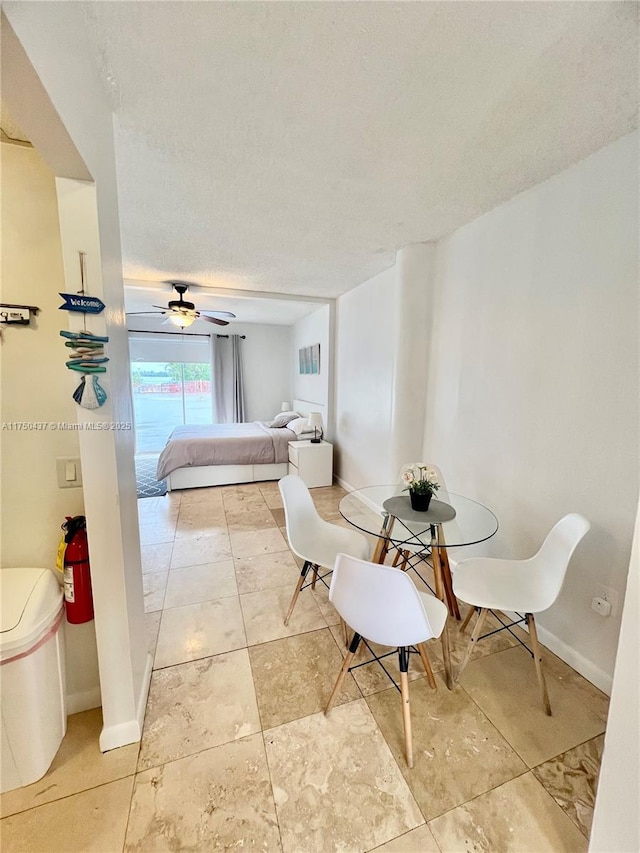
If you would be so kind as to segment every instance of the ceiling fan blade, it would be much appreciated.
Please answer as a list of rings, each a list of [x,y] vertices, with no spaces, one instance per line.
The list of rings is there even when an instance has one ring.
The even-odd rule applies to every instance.
[[[160,306],[154,305],[151,307],[158,309],[159,309],[163,312],[164,312],[168,311],[167,306]]]
[[[199,317],[204,320],[218,325],[223,326],[229,325],[228,321],[224,320],[218,318],[205,315],[199,312]]]
[[[233,319],[237,316],[231,312],[227,311],[206,310],[202,310],[199,312],[201,315],[210,316],[227,317]]]
[[[128,316],[134,315],[155,314],[161,314],[166,312],[164,311],[143,311],[139,312],[125,312]]]

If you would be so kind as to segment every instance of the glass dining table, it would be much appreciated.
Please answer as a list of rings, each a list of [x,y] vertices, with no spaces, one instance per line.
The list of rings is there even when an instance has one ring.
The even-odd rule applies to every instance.
[[[368,486],[351,492],[340,501],[339,510],[344,519],[358,529],[378,538],[372,560],[383,564],[390,552],[395,552],[392,565],[405,569],[414,569],[422,579],[419,568],[428,558],[433,568],[435,595],[446,603],[452,618],[461,619],[458,603],[453,592],[448,550],[452,548],[461,549],[490,539],[498,531],[498,520],[492,511],[475,500],[440,489],[432,499],[428,510],[417,512],[412,509],[408,493],[402,484]],[[451,682],[448,640],[445,627],[442,638],[448,687]]]

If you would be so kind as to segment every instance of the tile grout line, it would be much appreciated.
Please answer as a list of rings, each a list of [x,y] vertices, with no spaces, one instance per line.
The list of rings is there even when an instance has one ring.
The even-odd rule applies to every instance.
[[[251,675],[253,689],[260,725],[260,735],[262,743],[269,782],[271,796],[280,845],[280,850],[284,851],[279,815],[275,798],[275,794],[272,775],[266,745],[264,733],[264,725],[261,708],[257,696],[256,684],[252,660],[248,644],[247,646],[247,653]],[[242,602],[239,596],[241,614],[246,638],[246,626]],[[235,574],[235,561],[233,564]],[[236,584],[237,582],[237,573],[236,575]]]
[[[454,680],[454,684],[461,688],[469,698],[478,708],[503,739],[516,754],[529,770],[534,770],[528,764],[524,757],[519,753],[517,749],[507,738],[506,734],[502,733],[498,727],[469,692],[465,688],[460,682]],[[549,761],[553,760],[574,748],[582,744],[576,744],[539,763],[533,766],[537,767]],[[487,658],[493,655],[503,654],[509,652],[518,647],[514,645],[508,649],[498,650],[482,657]],[[604,733],[602,732],[587,739],[581,743],[585,743]],[[580,704],[588,711],[591,710],[583,703]],[[606,732],[606,721],[602,721],[604,726]],[[555,678],[552,673],[548,672],[548,667],[547,670],[548,674]],[[477,661],[482,660],[482,658],[478,658]],[[566,687],[561,685],[563,689]]]
[[[271,769],[267,749],[264,730],[261,730],[260,734],[261,736],[267,770],[271,792],[271,798],[273,802],[274,811],[280,844],[281,851],[284,851],[284,847],[282,837],[282,830],[280,824],[280,818],[276,801],[275,800],[275,794]]]
[[[580,743],[561,752],[537,764],[530,768],[532,771],[551,761],[555,761],[567,753],[579,748],[592,741],[604,736],[605,732],[586,739]]]
[[[428,823],[425,819],[425,823],[411,829],[381,844],[374,848],[369,849],[366,853],[375,853],[380,850],[388,844],[389,844],[407,836],[423,826],[427,828],[435,842],[438,852],[442,853],[442,849],[437,842],[428,825]]]
[[[556,759],[570,751],[602,735],[602,733],[584,741],[582,743],[563,751],[552,757],[543,761],[532,767],[529,766],[523,757],[496,725],[484,711],[474,698],[459,682],[455,682],[465,693],[499,735],[508,745],[522,762],[525,766],[525,771],[501,783],[490,788],[486,791],[455,807],[457,808],[497,789],[508,783],[529,773],[533,776],[562,812],[581,832],[589,841],[589,837],[583,830],[560,805],[546,787],[542,781],[537,778],[533,772],[534,769]],[[509,651],[516,646],[510,648],[491,653],[492,654],[498,654]],[[445,814],[454,810],[450,808]],[[488,657],[488,654],[483,657]],[[441,817],[441,814],[436,817]]]
[[[499,785],[495,786],[444,812],[427,821],[428,825],[437,820],[455,811],[456,809],[461,808],[502,787],[510,784],[516,780],[530,774],[543,791],[551,800],[562,815],[572,823],[576,828],[580,830],[582,835],[589,839],[582,830],[560,805],[535,775],[530,767],[525,772],[503,782]],[[432,833],[435,838],[435,833]]]
[[[136,769],[133,779],[133,783],[131,791],[131,795],[129,801],[129,808],[127,814],[127,819],[126,821],[122,847],[122,853],[124,853],[125,848],[127,843],[127,837],[130,823],[133,804],[133,799],[136,786],[136,780],[138,773]],[[146,715],[146,708],[145,710],[145,717]]]
[[[18,816],[41,809],[47,806],[52,805],[99,788],[103,788],[116,782],[131,778],[135,780],[136,773],[135,769],[133,773],[127,773],[105,782],[100,783],[62,796],[47,802],[33,805],[28,808],[6,815],[1,818],[0,823]]]
[[[454,685],[460,688],[491,726],[525,766],[527,772],[532,770],[524,758],[516,748],[500,730],[497,726],[471,694],[458,681],[454,681]],[[500,654],[510,650],[506,649],[492,654]],[[492,790],[501,786],[497,784]],[[518,774],[515,778],[522,774]]]
[[[365,697],[363,697],[365,707],[376,729],[379,733],[401,777],[418,812],[422,817],[428,827],[428,821],[422,809],[419,804],[413,791],[406,778],[399,761],[396,757],[393,750],[369,705]],[[389,839],[383,843],[386,844],[395,839]],[[414,826],[411,831],[418,828]]]

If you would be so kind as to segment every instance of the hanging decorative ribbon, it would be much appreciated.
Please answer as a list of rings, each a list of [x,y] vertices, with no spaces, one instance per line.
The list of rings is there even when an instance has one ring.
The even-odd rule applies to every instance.
[[[70,350],[66,364],[66,368],[83,374],[79,384],[73,394],[73,399],[81,406],[88,409],[97,409],[107,401],[107,393],[100,385],[96,374],[107,372],[104,364],[110,360],[105,356],[104,344],[109,341],[109,337],[96,335],[86,330],[86,310],[84,314],[83,332],[75,332],[61,330],[60,335],[66,339],[65,344]],[[80,295],[84,300],[85,294],[85,252],[80,252],[81,291]],[[63,305],[61,309],[76,311],[83,310],[77,306],[71,307]],[[95,308],[86,308],[92,313],[96,313]]]

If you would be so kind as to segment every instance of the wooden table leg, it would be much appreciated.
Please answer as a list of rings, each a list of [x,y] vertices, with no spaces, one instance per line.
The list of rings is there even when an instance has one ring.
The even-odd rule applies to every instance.
[[[435,527],[432,526],[431,533],[431,549],[432,565],[434,573],[435,594],[440,600],[445,601],[444,591],[439,554],[437,546],[437,541]]]
[[[442,570],[435,526],[432,526],[431,532],[432,534],[431,544],[432,550],[432,558],[435,582],[435,592],[437,597],[446,604],[446,597],[442,574]],[[448,618],[445,622],[441,636],[446,685],[449,689],[453,689],[453,684],[451,668],[450,648],[448,632]]]
[[[450,613],[460,622],[461,616],[457,600],[453,592],[451,572],[442,525],[437,525],[437,536],[440,547],[438,551],[442,572],[443,581]]]
[[[389,534],[395,519],[391,516],[387,515],[384,520],[383,525],[379,534],[378,541],[373,555],[372,562],[380,563],[380,564],[384,563],[386,557],[389,550]]]
[[[445,679],[447,688],[451,690],[453,689],[453,682],[451,665],[450,648],[448,629],[448,619],[445,623],[441,636],[441,641],[443,653],[443,659],[445,670]]]

